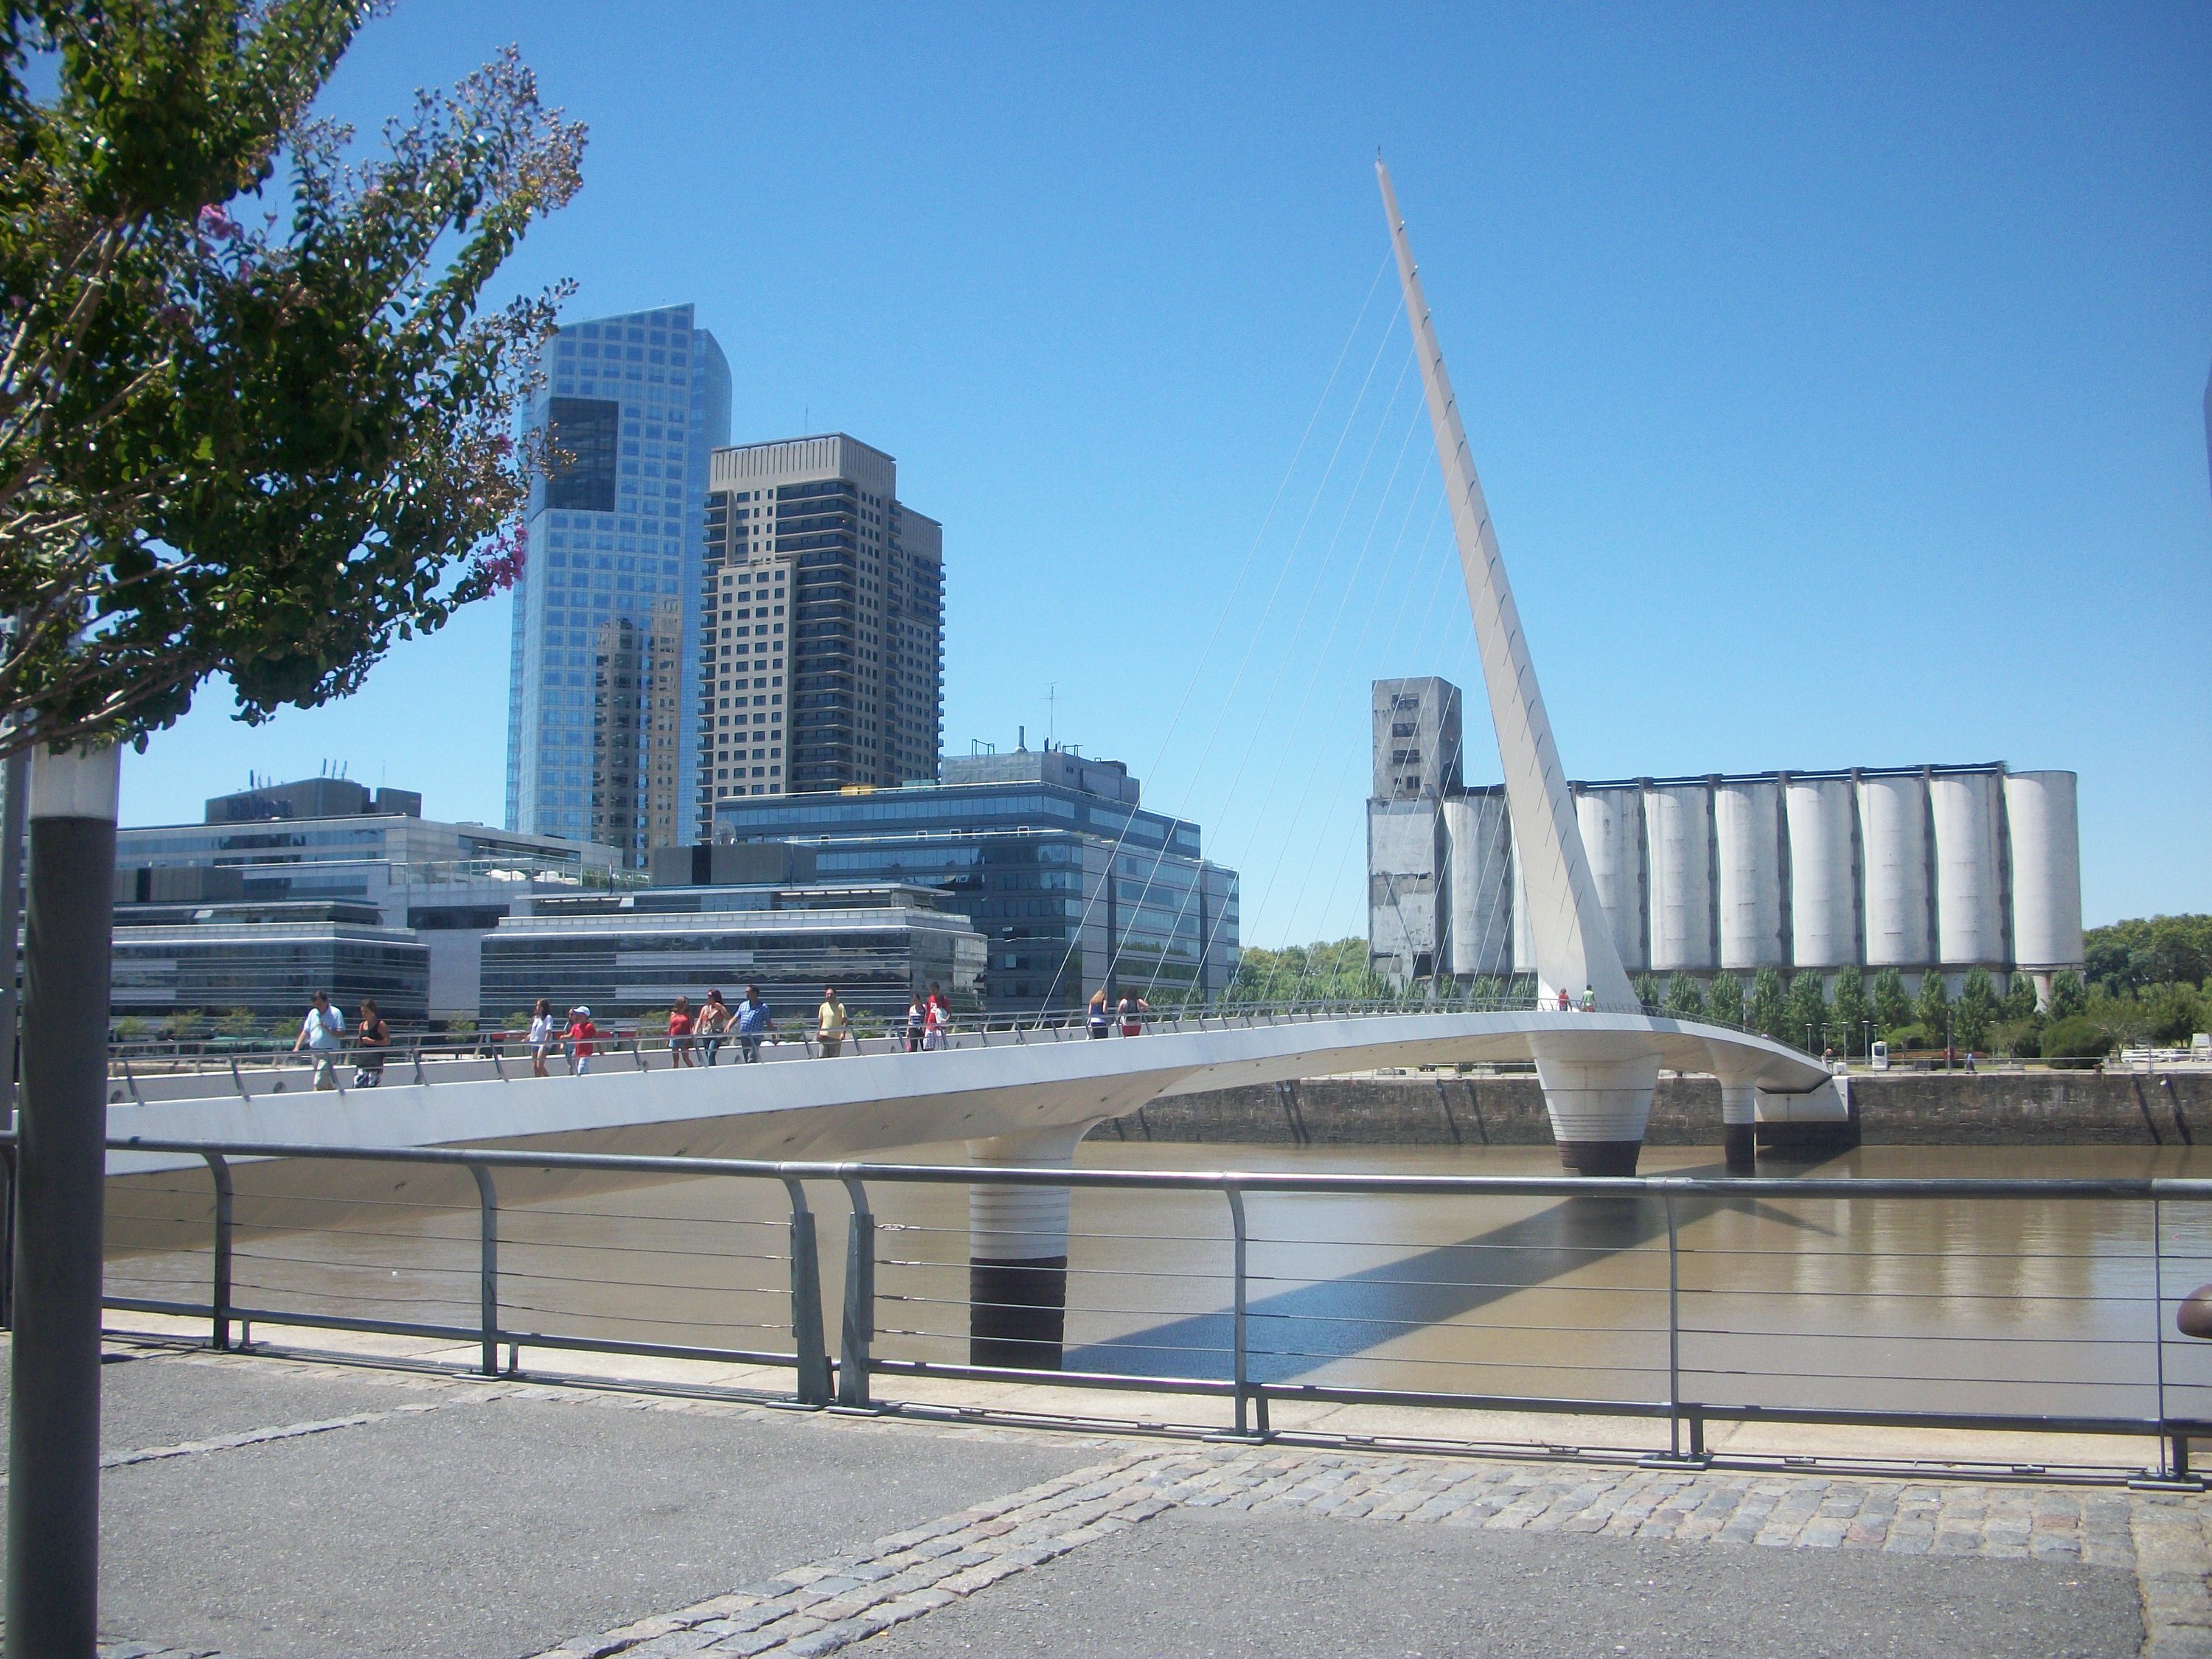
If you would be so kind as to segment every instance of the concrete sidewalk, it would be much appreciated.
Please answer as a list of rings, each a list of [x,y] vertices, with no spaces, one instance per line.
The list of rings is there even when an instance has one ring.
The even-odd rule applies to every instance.
[[[1662,1471],[1594,1460],[1438,1457],[786,1413],[745,1401],[479,1378],[424,1365],[209,1354],[118,1337],[106,1370],[102,1625],[118,1654],[162,1650],[266,1659],[335,1655],[656,1656],[679,1653],[1032,1654],[1978,1654],[2212,1656],[2205,1500],[2121,1488],[1731,1470]]]

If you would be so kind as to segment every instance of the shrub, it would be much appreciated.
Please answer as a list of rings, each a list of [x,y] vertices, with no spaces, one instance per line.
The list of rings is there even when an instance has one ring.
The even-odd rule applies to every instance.
[[[1886,1030],[1882,1034],[1893,1054],[1911,1049],[1926,1049],[1940,1045],[1940,1038],[1932,1036],[1924,1026],[1915,1023],[1909,1023]]]
[[[2081,1016],[2076,1015],[2052,1022],[2041,1034],[2042,1057],[2060,1069],[2088,1069],[2110,1052],[2113,1037],[2105,1028]]]

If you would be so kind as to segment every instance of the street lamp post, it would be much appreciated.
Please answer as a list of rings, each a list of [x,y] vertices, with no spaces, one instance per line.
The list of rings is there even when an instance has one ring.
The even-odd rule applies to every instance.
[[[18,1160],[5,1566],[5,1639],[8,1659],[89,1658],[96,1648],[102,1237],[112,885],[119,757],[112,746],[54,753],[40,747],[29,765],[29,875],[25,930],[22,1085],[16,1117]]]

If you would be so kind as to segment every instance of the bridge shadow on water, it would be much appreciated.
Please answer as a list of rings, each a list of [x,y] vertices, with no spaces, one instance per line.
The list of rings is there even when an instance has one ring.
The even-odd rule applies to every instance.
[[[1665,1330],[1666,1218],[1661,1198],[1606,1194],[1559,1200],[1536,1212],[1449,1243],[1431,1246],[1380,1265],[1259,1293],[1271,1279],[1303,1277],[1284,1264],[1374,1247],[1375,1241],[1294,1240],[1270,1231],[1293,1200],[1254,1194],[1248,1297],[1248,1375],[1253,1382],[1289,1383],[1408,1339],[1434,1338],[1437,1328],[1531,1291],[1589,1291],[1580,1302],[1629,1330]],[[1233,1311],[1224,1307],[1067,1346],[1063,1362],[1069,1370],[1219,1381],[1233,1376]],[[1675,1200],[1678,1231],[1716,1214],[1731,1212],[1798,1231],[1826,1232],[1817,1224],[1755,1200],[1685,1197]],[[1585,1315],[1559,1322],[1558,1333],[1587,1354],[1613,1334]],[[1428,1340],[1409,1366],[1450,1370],[1457,1362]],[[1553,1358],[1489,1362],[1542,1371],[1574,1357],[1567,1346],[1555,1346]],[[1079,1270],[1071,1275],[1070,1326],[1082,1319]],[[1461,1327],[1471,1337],[1521,1334],[1475,1322]],[[1448,1386],[1465,1392],[1485,1392],[1482,1384],[1455,1378]],[[1668,1173],[1717,1176],[1718,1167],[1698,1167]],[[1626,1264],[1627,1272],[1593,1273],[1610,1264]]]

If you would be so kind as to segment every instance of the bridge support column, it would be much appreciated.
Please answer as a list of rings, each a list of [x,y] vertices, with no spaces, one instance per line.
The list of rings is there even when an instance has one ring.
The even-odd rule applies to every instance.
[[[1755,1131],[1758,1090],[1751,1081],[1735,1081],[1723,1073],[1720,1078],[1725,1161],[1729,1173],[1747,1174],[1755,1171]]]
[[[1573,1174],[1595,1176],[1634,1176],[1650,1109],[1659,1066],[1658,1054],[1595,1055],[1571,1032],[1538,1034],[1531,1037],[1531,1049],[1564,1167]]]
[[[1041,1370],[1061,1369],[1071,1191],[1064,1187],[979,1184],[970,1189],[969,1364]],[[969,1160],[978,1166],[1071,1167],[1075,1146],[1090,1126],[1086,1124],[969,1141]]]

